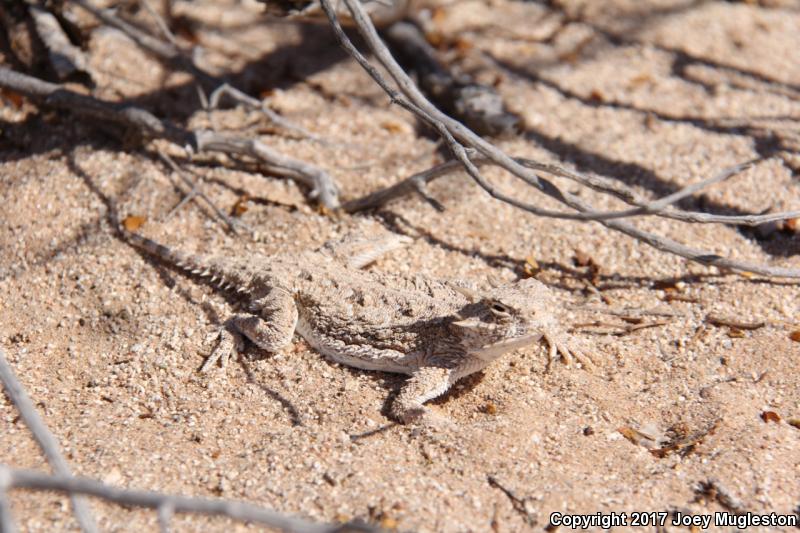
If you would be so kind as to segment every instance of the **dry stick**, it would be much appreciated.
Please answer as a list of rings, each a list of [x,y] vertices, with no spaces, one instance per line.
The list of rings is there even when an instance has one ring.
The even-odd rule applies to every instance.
[[[171,503],[165,503],[158,506],[157,512],[157,516],[159,527],[160,533],[169,533],[169,524],[175,512],[174,507]]]
[[[50,62],[60,79],[64,79],[79,71],[90,74],[89,63],[81,49],[72,44],[55,16],[41,7],[34,4],[28,0],[28,11],[35,24],[37,35],[41,38],[47,49],[50,57]]]
[[[7,490],[10,484],[10,477],[7,472],[0,469],[0,532],[5,533],[15,533],[16,529],[11,512],[10,504],[6,495]]]
[[[599,223],[635,238],[659,250],[677,255],[702,264],[770,276],[796,278],[800,278],[800,269],[780,267],[772,267],[756,263],[725,258],[707,251],[701,250],[684,245],[668,238],[647,232],[636,227],[627,222],[619,220],[600,220]],[[570,207],[583,211],[590,211],[590,206],[574,195],[565,194],[565,199]]]
[[[339,208],[338,193],[338,188],[328,173],[312,164],[283,155],[257,140],[213,132],[208,130],[201,130],[194,133],[198,150],[206,150],[247,155],[263,162],[272,173],[299,181],[311,188],[310,198],[316,199],[327,208],[334,209]]]
[[[638,209],[603,213],[598,213],[598,219],[640,216],[656,216],[688,222],[703,223],[731,223],[749,226],[800,217],[800,210],[758,215],[739,215],[731,216],[692,212],[677,209],[666,211],[666,207],[712,184],[723,181],[753,166],[756,160],[733,166],[708,179],[689,185],[669,195],[648,203],[638,198],[630,191],[605,183],[598,179],[575,172],[566,171],[554,165],[542,164],[526,158],[514,158],[517,162],[530,168],[569,178],[594,189],[612,194],[630,205],[635,205]],[[451,160],[415,174],[395,184],[357,199],[351,200],[343,205],[343,209],[350,213],[376,208],[419,189],[431,181],[462,169],[460,161]],[[492,162],[481,156],[471,156],[471,161],[478,167]]]
[[[121,31],[131,38],[135,43],[148,52],[166,61],[173,67],[188,72],[205,85],[220,88],[223,82],[196,65],[191,56],[173,44],[159,40],[120,18],[116,17],[106,10],[98,9],[85,0],[75,0],[76,4],[103,22]],[[338,189],[329,175],[313,165],[281,155],[267,147],[259,141],[253,140],[249,151],[241,152],[261,160],[266,155],[276,159],[281,159],[282,163],[264,161],[272,170],[280,175],[301,181],[312,188],[311,199],[318,199],[327,209],[334,209],[339,206]],[[319,140],[313,134],[291,123],[260,104],[259,106],[266,116],[279,126],[302,134],[313,140]],[[246,94],[231,87],[229,91],[237,96]],[[204,107],[208,108],[208,102],[205,102],[204,94],[200,91],[201,98],[204,102]],[[242,139],[239,144],[249,142]],[[205,137],[210,140],[210,134]]]
[[[0,464],[0,479],[7,475],[9,488],[22,488],[84,494],[93,496],[125,506],[135,506],[161,510],[162,516],[168,517],[172,513],[195,513],[218,516],[224,516],[237,520],[257,523],[284,531],[303,533],[332,533],[340,531],[378,532],[375,527],[353,523],[338,525],[319,524],[281,514],[274,511],[243,502],[226,500],[187,497],[179,495],[172,495],[151,491],[124,489],[110,486],[95,480],[62,475],[54,476],[30,470],[16,469]]]
[[[358,1],[344,0],[358,28],[376,56],[394,79],[404,95],[411,101],[402,98],[356,48],[342,30],[335,11],[328,0],[321,0],[321,4],[329,20],[340,43],[384,90],[394,102],[408,110],[426,122],[439,132],[455,156],[462,164],[471,177],[487,192],[493,197],[519,208],[540,216],[581,220],[596,220],[600,218],[614,218],[631,215],[623,212],[610,212],[604,213],[592,212],[584,214],[545,210],[504,194],[489,184],[471,162],[464,147],[456,141],[455,137],[466,139],[469,144],[482,153],[493,162],[508,170],[529,184],[556,198],[561,200],[561,192],[549,182],[545,182],[504,153],[472,132],[460,123],[440,111],[428,101],[397,63],[378,35],[374,27]]]
[[[188,54],[172,43],[165,42],[152,36],[133,25],[113,15],[109,11],[97,8],[85,0],[74,0],[74,4],[85,10],[104,23],[120,31],[132,39],[136,44],[150,53],[164,60],[173,67],[189,73],[202,83],[211,86],[219,86],[219,81],[213,76],[204,71],[195,64]]]
[[[440,111],[429,102],[399,65],[380,38],[373,24],[369,19],[360,2],[356,0],[343,0],[350,11],[357,28],[369,45],[371,50],[393,78],[402,92],[420,112],[428,123],[436,122],[445,127],[456,138],[465,142],[498,165],[518,176],[527,178],[533,185],[538,183],[537,175],[519,164],[512,158],[455,120]],[[330,21],[338,27],[337,36],[349,42],[348,38],[341,30],[329,0],[320,0]],[[358,53],[351,42],[349,47],[345,46],[352,55],[354,50]],[[373,79],[380,74],[373,68],[374,72],[369,72]]]
[[[464,147],[458,143],[447,125],[437,117],[433,117],[425,107],[430,107],[439,115],[443,116],[469,133],[484,144],[488,144],[457,122],[438,111],[420,94],[423,103],[410,102],[402,97],[363,56],[344,33],[333,9],[328,0],[321,0],[322,6],[329,18],[339,41],[345,48],[387,93],[393,102],[413,113],[438,131],[456,157],[474,180],[492,196],[517,207],[537,215],[546,217],[582,220],[593,220],[597,218],[612,218],[629,215],[618,212],[599,213],[595,212],[583,214],[542,209],[534,205],[525,203],[504,194],[493,187],[482,177],[475,166],[471,163]],[[525,175],[514,174],[544,191],[546,185],[549,185],[547,193],[552,195],[557,189],[550,184],[542,183],[539,178],[512,159],[495,148],[494,151],[502,155],[500,164],[493,155],[486,156],[493,161],[506,169],[505,161],[510,161],[514,168],[520,167]],[[395,68],[405,76],[399,66],[395,63]],[[413,83],[405,77],[408,82],[413,88]],[[561,197],[558,192],[555,197]],[[386,49],[386,54],[391,55]]]
[[[539,189],[546,194],[565,203],[562,192],[551,183],[526,170],[524,163],[510,157],[472,132],[466,127],[440,111],[428,101],[395,60],[378,35],[376,30],[360,3],[356,0],[344,0],[360,32],[370,46],[373,52],[394,79],[402,91],[413,103],[415,108],[410,110],[429,114],[427,121],[435,127],[445,139],[456,157],[463,165],[472,178],[492,196],[519,208],[541,216],[581,220],[603,220],[628,217],[658,211],[658,205],[625,211],[599,212],[589,208],[578,214],[571,214],[556,212],[549,212],[506,195],[492,187],[480,174],[477,168],[466,157],[463,146],[457,143],[456,138],[463,140],[486,156],[493,162],[501,166],[530,185]],[[375,80],[382,76],[363,58],[351,43],[346,48],[368,71]],[[331,10],[327,0],[321,1],[331,22],[336,26],[336,14]],[[663,207],[680,199],[679,192],[659,201],[664,203]],[[350,41],[340,28],[335,28],[340,41]],[[734,167],[731,174],[721,174],[720,179],[724,179],[746,167],[739,168]],[[512,168],[506,164],[511,162],[519,168]],[[385,82],[380,84],[385,89],[389,85]],[[712,177],[711,183],[717,179]],[[390,94],[394,100],[395,95]]]
[[[184,198],[166,215],[167,220],[184,205],[193,199],[198,197],[204,200],[209,207],[213,210],[217,217],[223,221],[231,231],[236,232],[239,221],[235,221],[229,217],[212,202],[211,199],[200,190],[197,184],[192,181],[184,170],[179,167],[169,155],[158,149],[158,154],[163,161],[179,176],[186,186],[190,188],[189,192],[185,194]]]
[[[472,178],[491,195],[514,206],[536,214],[541,214],[543,210],[519,201],[496,190],[485,181],[470,160],[464,147],[457,142],[455,137],[465,140],[493,162],[512,172],[515,176],[582,213],[587,220],[596,220],[604,225],[633,237],[662,251],[669,252],[699,263],[709,265],[762,274],[767,276],[800,277],[800,269],[773,267],[724,258],[709,252],[689,247],[675,241],[639,229],[624,221],[598,218],[592,207],[573,195],[562,192],[551,183],[526,170],[522,165],[489,143],[478,137],[463,126],[440,112],[428,102],[394,60],[378,36],[376,31],[356,0],[344,0],[358,28],[376,56],[411,102],[405,100],[394,90],[382,76],[358,51],[342,30],[329,0],[320,1],[341,44],[362,66],[390,96],[392,100],[432,125],[446,141],[454,155],[463,165]]]
[[[800,217],[800,210],[782,212],[758,215],[720,215],[680,210],[663,211],[654,209],[653,203],[649,204],[635,196],[633,192],[612,183],[607,180],[582,174],[553,165],[539,163],[529,159],[517,158],[518,162],[532,169],[546,172],[573,180],[595,190],[613,195],[626,203],[647,208],[648,214],[657,214],[662,217],[693,223],[719,223],[755,226],[766,223]],[[723,181],[755,165],[764,160],[759,158],[726,169],[716,176],[689,186],[675,193],[680,195],[677,199],[673,198],[667,202],[671,195],[655,202],[672,203],[690,195],[711,184]]]
[[[272,122],[277,125],[304,138],[323,144],[329,144],[324,139],[299,126],[293,124],[272,110],[261,101],[226,83],[225,82],[211,93],[208,104],[206,106],[207,109],[214,109],[218,108],[221,97],[226,95],[237,102],[250,108],[259,110]]]
[[[143,5],[146,10],[154,21],[165,38],[174,46],[178,47],[177,39],[170,29],[168,24],[150,3],[148,0],[140,0],[139,4]]]
[[[148,138],[160,138],[169,140],[189,151],[203,152],[208,151],[249,155],[261,163],[272,173],[299,181],[311,188],[310,198],[316,199],[328,209],[336,209],[339,205],[337,188],[331,176],[323,170],[313,165],[279,153],[258,140],[242,138],[206,130],[187,130],[166,124],[149,112],[136,106],[103,101],[90,96],[80,94],[56,85],[0,66],[0,86],[17,92],[48,106],[64,109],[105,121],[109,121],[129,127]]]
[[[34,438],[42,450],[48,462],[57,474],[67,477],[71,476],[69,465],[60,452],[58,442],[39,415],[30,398],[17,378],[7,360],[4,351],[0,347],[0,379],[11,402],[18,410],[22,419],[31,432]],[[76,495],[70,495],[76,518],[82,530],[86,532],[94,532],[98,531],[87,502],[82,498]],[[0,474],[0,494],[3,490],[3,474]],[[13,486],[13,478],[8,483],[7,487]]]
[[[180,48],[163,20],[153,8],[144,0],[144,5],[156,20],[163,33],[168,36],[169,42],[164,42],[129,23],[113,15],[110,11],[97,8],[85,0],[76,0],[76,4],[106,24],[117,29],[132,39],[136,44],[149,53],[165,61],[173,67],[187,72],[209,88],[216,87],[212,93],[211,100],[215,101],[214,94],[221,90],[228,93],[233,97],[245,103],[258,107],[269,120],[281,127],[299,134],[312,140],[320,141],[320,139],[301,127],[295,125],[268,108],[261,102],[236,89],[204,70],[196,64],[190,54]],[[199,96],[204,108],[208,109],[209,104],[205,97],[205,93],[198,87]]]

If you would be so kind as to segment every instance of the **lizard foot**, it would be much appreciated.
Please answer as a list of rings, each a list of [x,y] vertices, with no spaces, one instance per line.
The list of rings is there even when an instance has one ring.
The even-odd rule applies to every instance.
[[[421,406],[406,409],[401,412],[392,413],[394,417],[403,424],[412,424],[435,430],[451,430],[456,428],[457,426],[451,419],[429,408]]]
[[[244,339],[240,333],[233,331],[227,327],[222,327],[217,335],[218,341],[217,345],[205,361],[199,371],[205,373],[209,371],[212,366],[218,362],[220,363],[220,367],[224,370],[226,367],[231,355],[235,356],[244,349]]]
[[[560,355],[562,360],[567,367],[571,367],[576,360],[586,369],[591,369],[596,365],[590,356],[582,350],[570,344],[563,334],[545,333],[544,337],[549,346],[547,371],[550,371],[552,364]]]

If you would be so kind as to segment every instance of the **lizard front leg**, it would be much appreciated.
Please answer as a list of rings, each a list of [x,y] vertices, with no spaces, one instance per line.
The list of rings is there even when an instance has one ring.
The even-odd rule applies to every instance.
[[[222,368],[226,367],[230,355],[240,352],[244,347],[243,336],[247,338],[260,348],[269,352],[275,352],[291,343],[298,317],[298,311],[291,294],[284,290],[276,288],[270,291],[267,296],[253,302],[252,309],[258,311],[260,315],[236,315],[227,320],[219,334],[219,343],[201,367],[201,372],[206,372],[214,364],[219,361]]]
[[[400,393],[393,403],[391,410],[392,416],[404,424],[422,419],[435,422],[443,421],[444,417],[438,416],[422,404],[445,393],[455,381],[453,369],[437,367],[422,367],[415,371],[403,387]]]

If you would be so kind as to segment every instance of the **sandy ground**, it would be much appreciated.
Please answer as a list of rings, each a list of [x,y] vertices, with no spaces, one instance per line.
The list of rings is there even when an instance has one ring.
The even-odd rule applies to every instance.
[[[227,211],[245,194],[251,198],[241,218],[257,235],[232,236],[195,201],[167,216],[182,197],[178,179],[161,164],[152,148],[125,145],[94,125],[64,115],[3,101],[0,146],[0,344],[61,445],[75,472],[120,486],[243,500],[319,521],[362,519],[403,531],[542,531],[553,513],[625,513],[675,511],[697,515],[726,511],[796,514],[800,505],[800,429],[789,422],[800,417],[800,345],[789,338],[800,320],[800,287],[796,282],[738,275],[686,262],[594,224],[535,218],[495,201],[459,174],[433,183],[430,192],[448,208],[443,214],[412,197],[368,215],[329,217],[310,206],[301,187],[220,157],[200,159],[194,168],[202,191]],[[558,163],[625,183],[644,197],[660,196],[750,158],[763,158],[752,169],[685,202],[682,207],[735,214],[799,208],[800,6],[797,2],[616,1],[612,2],[556,2],[573,15],[570,23],[540,3],[466,1],[438,10],[433,18],[444,36],[459,37],[454,60],[482,80],[494,83],[526,124],[524,134],[498,143],[512,154]],[[545,368],[545,347],[534,346],[508,355],[433,404],[457,429],[439,432],[393,424],[385,413],[404,378],[343,368],[322,358],[299,339],[284,353],[267,355],[252,347],[224,372],[198,373],[218,325],[236,306],[218,293],[136,252],[111,233],[106,216],[108,201],[148,220],[142,232],[183,249],[225,255],[310,248],[348,232],[395,232],[415,237],[413,245],[378,262],[372,269],[481,280],[522,276],[528,257],[539,263],[537,275],[565,301],[564,325],[597,359],[597,369]],[[193,19],[205,66],[268,98],[273,109],[336,145],[269,135],[264,117],[238,108],[213,113],[218,126],[258,135],[277,149],[330,169],[348,199],[385,186],[441,160],[436,145],[341,53],[324,27],[268,22],[249,3],[220,11],[215,2],[177,2],[177,11]],[[89,51],[102,99],[128,99],[198,127],[209,123],[184,75],[171,74],[116,32],[97,29]],[[756,232],[731,226],[683,224],[651,218],[635,221],[639,226],[719,254],[766,264],[800,267],[798,237],[788,231]],[[66,497],[17,491],[10,495],[15,518],[26,532],[76,529]],[[48,468],[9,400],[0,397],[0,461],[19,467]],[[104,531],[154,530],[156,513],[92,502]],[[171,524],[180,531],[253,529],[222,519],[178,515]],[[554,210],[559,206],[492,169],[485,175],[511,193]],[[742,329],[710,324],[709,314],[762,326]],[[619,314],[641,318],[649,327],[627,331]],[[620,205],[584,190],[583,197],[606,209]]]

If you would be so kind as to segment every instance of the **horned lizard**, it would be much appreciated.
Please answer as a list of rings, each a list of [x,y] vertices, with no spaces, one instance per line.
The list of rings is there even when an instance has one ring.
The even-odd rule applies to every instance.
[[[316,350],[336,362],[361,369],[400,373],[411,376],[393,403],[390,414],[403,423],[422,419],[435,420],[439,417],[422,404],[444,393],[458,380],[480,370],[505,353],[544,339],[549,345],[550,363],[560,354],[568,365],[576,357],[585,365],[592,363],[588,356],[570,347],[556,320],[557,305],[551,291],[538,280],[527,279],[481,291],[468,283],[440,280],[421,275],[405,276],[362,270],[382,254],[406,245],[411,239],[394,235],[375,239],[348,239],[330,243],[315,251],[269,256],[254,253],[244,257],[200,257],[174,250],[142,236],[122,229],[129,243],[186,272],[208,279],[222,288],[234,291],[246,298],[249,313],[231,316],[220,331],[219,342],[200,370],[207,371],[218,362],[224,368],[230,356],[243,348],[243,336],[267,352],[276,352],[290,344],[296,332]]]

